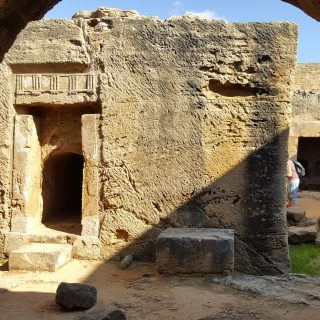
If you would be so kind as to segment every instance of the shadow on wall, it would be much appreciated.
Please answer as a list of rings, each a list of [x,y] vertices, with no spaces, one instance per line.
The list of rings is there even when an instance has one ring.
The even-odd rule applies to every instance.
[[[286,161],[286,149],[288,132],[285,131],[252,153],[234,168],[214,182],[193,195],[191,199],[176,209],[167,219],[163,219],[159,225],[150,226],[149,231],[136,239],[131,239],[128,233],[124,230],[118,230],[118,237],[123,240],[123,247],[112,258],[122,257],[134,252],[135,259],[147,260],[154,259],[155,251],[155,237],[166,227],[217,227],[234,228],[236,237],[235,248],[236,268],[247,273],[264,274],[278,274],[291,271],[288,252],[285,211],[285,205],[286,193],[284,188]],[[30,314],[44,314],[47,319],[55,319],[58,315],[67,319],[74,319],[80,312],[62,313],[54,302],[56,289],[59,284],[57,280],[70,282],[74,281],[73,275],[70,279],[70,272],[76,272],[65,266],[66,272],[47,283],[44,281],[32,283],[33,288],[38,288],[30,291],[30,282],[21,281],[17,288],[3,293],[0,308],[1,314],[12,315],[17,319],[24,319],[25,315],[24,310],[28,309]],[[111,308],[122,308],[126,306],[126,312],[140,312],[135,309],[136,304],[146,309],[150,305],[150,301],[140,301],[141,297],[130,286],[133,281],[139,279],[142,289],[150,288],[144,285],[149,278],[143,278],[147,271],[134,273],[134,277],[125,271],[120,274],[116,271],[121,267],[114,266],[98,265],[94,271],[88,272],[76,281],[93,285],[97,287],[99,293],[98,302],[100,307]],[[236,179],[244,181],[243,192],[233,194],[226,188]],[[15,308],[7,307],[6,301],[15,301]],[[179,303],[188,303],[185,297]],[[131,297],[137,303],[133,306]],[[221,203],[221,212],[217,209]]]
[[[286,223],[286,197],[285,182],[287,145],[288,131],[284,131],[269,142],[259,148],[231,170],[211,184],[199,191],[195,192],[189,200],[175,210],[157,225],[149,225],[149,230],[137,238],[131,239],[128,231],[120,229],[116,230],[116,236],[121,244],[117,252],[110,259],[117,259],[133,253],[136,260],[155,260],[156,244],[156,238],[163,229],[170,227],[230,228],[235,230],[235,270],[251,274],[278,274],[290,272],[290,262],[288,254],[288,245]],[[161,216],[161,208],[160,204],[154,204],[158,211]],[[238,190],[232,189],[233,185],[238,185]],[[115,209],[115,217],[117,213]]]
[[[275,274],[289,271],[289,264],[285,215],[285,205],[284,175],[286,164],[286,158],[281,157],[287,153],[278,152],[279,148],[286,148],[287,132],[285,131],[257,150],[253,152],[237,166],[208,186],[195,194],[191,199],[177,209],[166,219],[156,226],[150,226],[150,230],[129,244],[129,235],[119,230],[118,236],[127,241],[116,256],[124,256],[129,253],[135,252],[135,259],[154,258],[155,248],[155,237],[162,229],[170,226],[179,227],[185,226],[192,227],[218,227],[234,228],[236,236],[236,268],[249,273],[264,274]],[[151,300],[141,300],[141,296],[135,291],[151,288],[149,295],[159,294],[159,282],[152,285],[152,279],[143,277],[143,275],[152,275],[154,270],[135,269],[131,272],[123,271],[119,272],[119,267],[112,264],[102,264],[94,267],[83,268],[76,281],[96,286],[98,290],[98,305],[107,308],[124,308],[128,312],[141,312],[146,309],[151,315],[155,310],[149,310]],[[41,273],[39,282],[34,280],[35,274],[24,273],[20,274],[19,285],[8,291],[0,289],[1,299],[0,310],[1,314],[17,319],[25,319],[27,309],[28,315],[37,317],[42,313],[47,320],[54,319],[58,316],[64,319],[74,319],[80,312],[61,313],[55,302],[55,292],[60,281],[74,282],[74,270],[66,265],[55,274],[47,275],[49,281],[44,281]],[[234,179],[242,179],[245,183],[243,193],[232,196],[225,190]],[[188,298],[182,297],[179,303],[188,304]],[[217,209],[220,202],[223,208],[219,213]],[[184,289],[193,285],[182,283]],[[161,282],[165,288],[170,288],[165,282]],[[228,215],[228,209],[234,213]],[[136,310],[137,304],[142,309]],[[162,297],[165,289],[161,290]],[[155,303],[160,303],[158,298]],[[10,301],[16,301],[13,305]],[[180,285],[175,282],[174,286]],[[238,209],[237,213],[234,208]]]

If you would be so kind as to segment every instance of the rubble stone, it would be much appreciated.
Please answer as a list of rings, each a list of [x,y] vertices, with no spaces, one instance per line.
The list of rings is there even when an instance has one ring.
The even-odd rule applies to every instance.
[[[128,255],[121,261],[120,266],[122,270],[126,269],[133,263],[134,259],[133,255],[129,254],[131,255]]]
[[[76,283],[67,283],[63,282],[59,284],[56,293],[56,297],[55,299],[56,303],[66,310],[74,310],[89,309],[95,305],[97,300],[97,291],[95,287],[89,285]]]
[[[290,244],[295,244],[312,242],[314,243],[316,239],[317,235],[318,229],[316,225],[310,225],[312,226],[304,227],[299,227],[291,226],[293,227],[288,227],[288,240]]]
[[[287,218],[288,220],[292,220],[295,223],[299,222],[304,218],[305,218],[306,211],[304,209],[297,207],[289,207],[291,208],[287,208]]]

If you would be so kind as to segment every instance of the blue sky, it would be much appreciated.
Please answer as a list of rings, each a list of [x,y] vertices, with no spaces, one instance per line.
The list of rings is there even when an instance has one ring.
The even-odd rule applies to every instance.
[[[46,15],[46,18],[70,18],[76,12],[84,10],[94,10],[102,6],[125,9],[133,9],[144,15],[158,16],[163,19],[165,19],[173,15],[182,15],[189,11],[205,15],[212,18],[221,18],[230,22],[250,22],[257,21],[261,22],[280,21],[289,21],[298,23],[299,29],[298,62],[320,62],[320,42],[318,39],[320,32],[320,22],[317,22],[298,9],[290,5],[279,0],[270,0],[266,1],[258,0],[200,0],[196,1],[192,0],[163,0],[159,1],[145,0],[64,0],[59,4]]]

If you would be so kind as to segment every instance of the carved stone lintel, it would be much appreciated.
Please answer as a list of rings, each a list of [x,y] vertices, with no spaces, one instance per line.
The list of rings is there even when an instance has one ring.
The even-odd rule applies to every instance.
[[[96,86],[95,75],[91,74],[16,74],[16,95],[22,95],[30,93],[49,93],[53,92],[56,93],[58,92],[65,93],[72,92],[70,93],[79,92],[94,92]]]

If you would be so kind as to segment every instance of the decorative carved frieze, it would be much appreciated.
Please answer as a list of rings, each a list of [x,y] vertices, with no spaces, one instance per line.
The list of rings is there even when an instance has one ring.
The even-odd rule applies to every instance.
[[[16,94],[18,95],[32,93],[62,93],[81,93],[81,92],[85,93],[94,92],[96,87],[96,77],[92,74],[15,74],[16,80]]]

